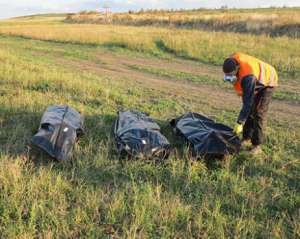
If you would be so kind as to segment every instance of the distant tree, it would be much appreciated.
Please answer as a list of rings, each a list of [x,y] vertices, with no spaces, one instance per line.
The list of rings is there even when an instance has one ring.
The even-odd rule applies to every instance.
[[[66,20],[72,20],[73,18],[73,16],[77,15],[73,13],[68,13],[70,14],[67,14]]]
[[[80,11],[79,14],[82,15],[86,15],[88,11],[84,10],[82,11]]]

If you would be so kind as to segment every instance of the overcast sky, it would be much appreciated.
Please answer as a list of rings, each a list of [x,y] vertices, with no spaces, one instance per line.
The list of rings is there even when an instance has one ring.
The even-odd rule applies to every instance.
[[[245,8],[276,6],[300,6],[300,0],[274,0],[270,1],[262,0],[105,0],[40,0],[0,0],[0,18],[5,18],[41,13],[51,13],[55,12],[59,13],[64,12],[77,12],[81,10],[100,10],[106,1],[113,11],[119,11],[136,10],[142,8],[146,9],[148,8],[157,9],[166,8],[170,9],[183,8],[198,8],[202,7],[209,8],[219,8],[225,5],[229,7],[238,7]]]

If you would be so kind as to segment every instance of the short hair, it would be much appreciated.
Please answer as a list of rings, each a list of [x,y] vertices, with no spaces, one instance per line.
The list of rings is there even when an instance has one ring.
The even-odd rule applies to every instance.
[[[226,73],[230,73],[236,70],[237,69],[237,65],[238,65],[235,59],[231,58],[227,58],[227,60],[226,58],[223,64],[223,72]]]

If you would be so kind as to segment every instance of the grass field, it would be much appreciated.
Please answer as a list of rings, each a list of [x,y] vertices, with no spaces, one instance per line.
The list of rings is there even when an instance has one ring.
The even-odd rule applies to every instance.
[[[300,92],[299,79],[300,67],[299,40],[286,37],[274,38],[258,36],[148,27],[66,24],[60,19],[39,16],[33,20],[19,19],[0,23],[0,230],[0,238],[300,238],[300,160]],[[203,161],[192,162],[188,156],[186,147],[174,137],[168,123],[171,119],[189,111],[201,112],[225,124],[233,126],[241,106],[240,100],[230,88],[222,83],[221,63],[225,56],[240,50],[256,55],[276,65],[280,73],[280,86],[271,105],[262,156],[254,157],[245,151],[221,161],[207,163]],[[147,112],[161,124],[163,132],[173,144],[173,151],[169,159],[161,164],[120,160],[115,150],[111,129],[119,109],[135,109]],[[37,130],[42,113],[49,104],[68,104],[79,110],[85,117],[86,134],[76,145],[72,159],[63,163],[55,162],[42,153],[37,154],[30,148],[30,138]]]
[[[16,22],[11,22],[7,25],[2,25],[0,29],[0,33],[37,39],[44,40],[64,42],[79,43],[99,45],[99,44],[114,47],[120,47],[132,50],[158,55],[163,51],[183,58],[196,60],[217,65],[221,65],[226,57],[241,49],[245,52],[256,56],[274,65],[281,73],[295,77],[299,77],[300,67],[300,57],[298,53],[300,50],[300,39],[294,39],[286,37],[273,38],[266,36],[257,36],[233,33],[212,32],[193,30],[171,29],[155,27],[141,27],[106,25],[84,24],[78,24],[46,23],[37,22],[30,24],[23,24],[20,20]]]

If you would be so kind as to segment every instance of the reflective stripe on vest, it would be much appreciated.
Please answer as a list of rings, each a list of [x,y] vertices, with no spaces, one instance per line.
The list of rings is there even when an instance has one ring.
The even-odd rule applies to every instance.
[[[232,56],[231,57],[235,59],[239,64],[240,65],[240,69],[237,76],[238,76],[238,81],[235,83],[234,88],[241,96],[242,92],[241,82],[243,78],[249,75],[252,75],[256,77],[257,81],[265,86],[275,87],[278,86],[278,76],[276,71],[274,67],[254,57],[241,53],[237,53]]]
[[[273,67],[262,62],[259,63],[260,68],[260,72],[258,80],[261,84],[268,86],[277,86],[276,78],[277,76],[276,72],[274,68],[275,67]]]
[[[266,79],[266,71],[265,64],[261,62],[260,64],[259,62],[260,72],[258,80],[260,83],[264,84]]]
[[[269,86],[278,86],[278,76],[275,69],[272,67],[271,68],[270,79]]]

